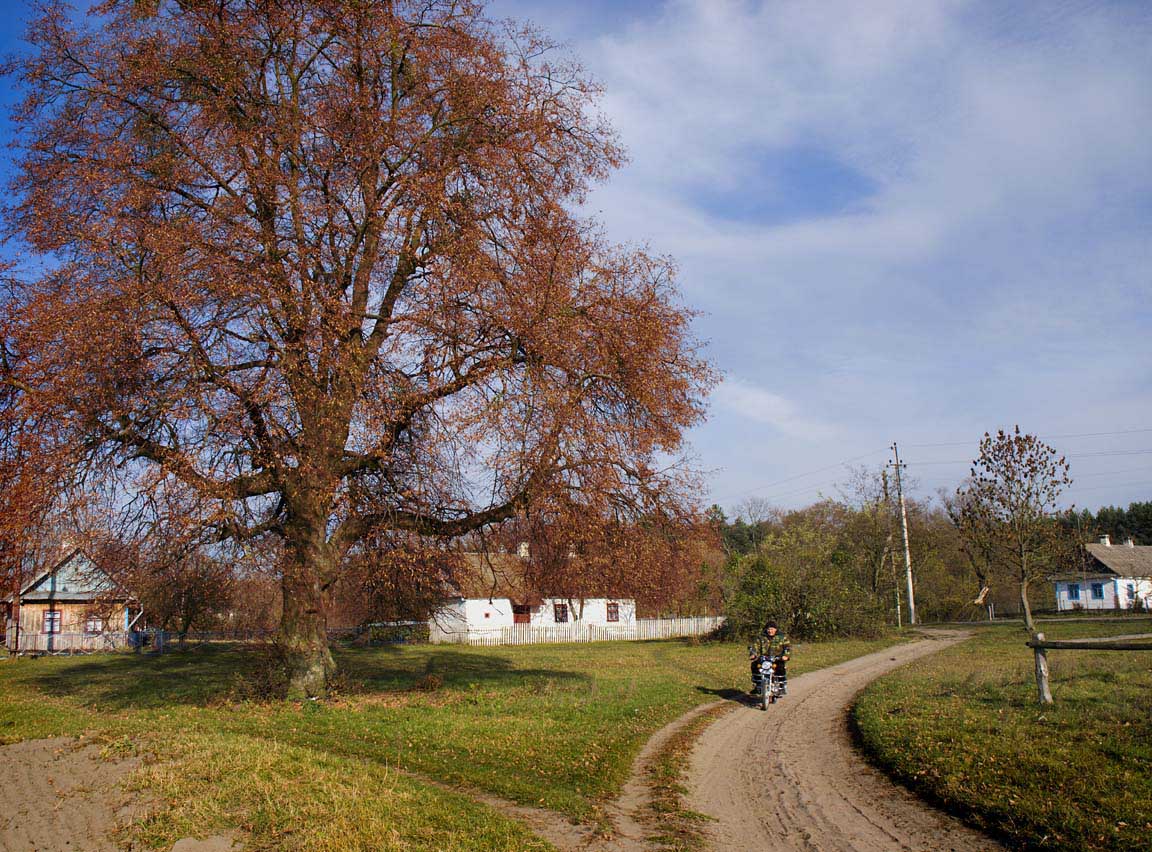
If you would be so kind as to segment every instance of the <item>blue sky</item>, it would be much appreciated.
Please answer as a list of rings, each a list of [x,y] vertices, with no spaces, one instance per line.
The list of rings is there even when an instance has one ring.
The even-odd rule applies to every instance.
[[[714,0],[578,4],[499,0],[495,13],[529,18],[569,45],[607,89],[605,107],[631,152],[631,163],[589,201],[618,240],[643,242],[678,259],[686,301],[705,312],[697,327],[727,379],[713,399],[710,421],[691,436],[699,465],[711,471],[712,497],[729,509],[750,495],[792,507],[829,494],[846,478],[841,461],[882,465],[896,439],[922,496],[957,484],[984,431],[1018,423],[1068,454],[1076,481],[1068,500],[1089,507],[1152,498],[1152,64],[1152,7],[1142,3],[930,0],[765,2]]]
[[[1152,6],[1142,2],[1075,0],[802,0],[593,0],[581,3],[495,0],[492,15],[531,19],[570,48],[607,90],[602,107],[618,128],[632,159],[588,204],[614,238],[676,257],[685,302],[703,312],[696,328],[726,379],[712,400],[710,420],[690,435],[696,465],[709,471],[711,497],[730,509],[749,496],[787,507],[807,504],[846,479],[843,461],[879,465],[896,439],[921,496],[958,483],[983,431],[1019,423],[1068,453],[1075,481],[1068,500],[1087,507],[1152,498],[1152,55]],[[14,47],[25,4],[4,3],[3,48]]]

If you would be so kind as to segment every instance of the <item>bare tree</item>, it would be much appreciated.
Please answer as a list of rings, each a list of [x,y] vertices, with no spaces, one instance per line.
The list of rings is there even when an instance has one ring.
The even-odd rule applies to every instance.
[[[737,507],[737,516],[748,525],[753,549],[758,550],[764,541],[766,524],[779,514],[768,499],[754,496],[750,496],[743,499]]]
[[[980,444],[980,455],[973,463],[969,480],[957,492],[953,513],[974,566],[985,564],[1005,571],[1016,582],[1026,628],[1035,632],[1028,594],[1030,584],[1068,557],[1069,538],[1064,527],[1056,521],[1059,497],[1071,481],[1068,462],[1056,450],[1033,435],[1023,434],[1017,425],[1011,434],[1001,430],[994,436],[986,433]]]

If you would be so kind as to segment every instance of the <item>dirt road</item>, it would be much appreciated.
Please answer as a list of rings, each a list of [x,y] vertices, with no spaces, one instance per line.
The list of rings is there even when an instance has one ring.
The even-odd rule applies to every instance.
[[[858,691],[879,675],[964,638],[964,634],[942,632],[933,638],[893,648],[795,678],[789,684],[789,695],[765,712],[748,705],[724,716],[706,730],[694,748],[688,782],[687,806],[717,820],[708,826],[713,850],[852,850],[882,852],[901,850],[932,852],[1002,849],[998,844],[942,812],[935,810],[867,765],[852,747],[847,722],[848,707]]]

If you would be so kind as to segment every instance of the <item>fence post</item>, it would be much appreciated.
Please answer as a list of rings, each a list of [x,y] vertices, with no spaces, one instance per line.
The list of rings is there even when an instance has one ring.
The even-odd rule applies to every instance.
[[[1035,666],[1039,704],[1053,704],[1053,699],[1049,684],[1049,672],[1046,649],[1041,646],[1045,639],[1045,633],[1033,633]]]

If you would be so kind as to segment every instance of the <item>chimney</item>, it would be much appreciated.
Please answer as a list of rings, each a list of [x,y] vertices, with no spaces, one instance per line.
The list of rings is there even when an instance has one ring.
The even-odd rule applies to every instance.
[[[1125,542],[1125,546],[1129,548],[1135,548],[1134,538],[1128,537]]]
[[[1099,543],[1107,547],[1112,547],[1110,536],[1106,534],[1101,536],[1100,535]]]
[[[517,552],[519,557],[523,559],[529,558],[530,552],[529,547],[529,543],[525,541],[519,544]]]

